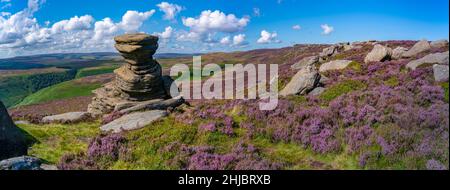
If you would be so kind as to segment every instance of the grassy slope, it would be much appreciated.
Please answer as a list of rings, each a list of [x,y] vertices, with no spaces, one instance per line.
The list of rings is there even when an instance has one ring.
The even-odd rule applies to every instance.
[[[25,131],[34,138],[35,142],[32,146],[29,151],[29,155],[35,156],[40,158],[44,160],[49,163],[56,163],[59,161],[60,157],[67,153],[74,153],[74,154],[83,152],[86,150],[89,140],[93,137],[99,133],[98,123],[82,123],[84,124],[70,125],[60,125],[56,124],[46,125],[19,125],[19,127]]]
[[[66,99],[67,98],[83,96],[87,96],[92,94],[92,90],[98,89],[101,85],[100,83],[95,83],[91,84],[87,83],[79,83],[73,80],[72,81],[68,81],[52,86],[43,89],[27,97],[21,102],[16,106],[21,106],[35,104],[49,101],[54,100]]]
[[[108,73],[112,73],[114,70],[118,68],[118,66],[99,66],[101,67],[96,67],[80,69],[77,73],[76,77],[74,78],[79,78],[96,75]]]

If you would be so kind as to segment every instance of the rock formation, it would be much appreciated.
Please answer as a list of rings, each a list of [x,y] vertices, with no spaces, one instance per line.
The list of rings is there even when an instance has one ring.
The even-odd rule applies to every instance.
[[[279,94],[281,96],[296,95],[294,94],[304,95],[311,91],[312,90],[319,84],[320,78],[321,77],[317,70],[314,66],[307,66],[299,71],[295,76],[293,76],[291,80],[286,86]]]
[[[0,100],[0,160],[18,156],[25,155],[27,154],[27,142],[24,134],[20,130],[20,129],[16,127],[9,115],[5,107]]]
[[[423,52],[427,51],[431,49],[431,47],[430,43],[426,40],[422,40],[418,42],[413,46],[413,47],[403,54],[404,59],[405,58],[408,58],[413,57],[422,52]]]
[[[166,87],[172,85],[163,83],[173,81],[163,79],[161,67],[157,61],[152,58],[158,47],[158,37],[141,33],[137,34],[127,34],[115,37],[115,47],[121,54],[125,58],[126,64],[115,70],[116,77],[115,81],[107,84],[103,87],[94,91],[95,96],[87,111],[94,116],[97,116],[120,110],[116,106],[120,105],[123,108],[129,108],[139,104],[144,101],[153,100],[157,99],[162,101],[170,97]]]
[[[373,49],[365,58],[364,62],[366,63],[383,61],[391,59],[392,53],[392,49],[379,44],[376,44]]]
[[[296,70],[300,70],[308,66],[312,66],[316,64],[317,63],[319,63],[319,58],[320,60],[319,56],[309,56],[304,58],[298,62],[291,66],[291,68]]]
[[[449,65],[449,52],[447,51],[448,52],[430,54],[425,56],[425,57],[415,60],[412,61],[407,64],[406,67],[412,70],[414,70],[418,67],[425,64],[432,64]]]
[[[397,60],[397,59],[401,59],[402,58],[404,53],[408,51],[408,49],[404,47],[398,47],[393,50],[391,58]]]
[[[324,72],[334,70],[339,70],[344,69],[353,61],[349,60],[335,60],[333,61],[332,61],[322,64],[319,69],[320,72]]]

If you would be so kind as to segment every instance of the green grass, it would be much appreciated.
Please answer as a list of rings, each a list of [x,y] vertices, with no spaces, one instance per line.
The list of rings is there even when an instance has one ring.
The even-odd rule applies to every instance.
[[[340,96],[348,93],[352,91],[365,89],[367,86],[367,85],[360,81],[354,80],[347,80],[342,82],[341,82],[334,85],[326,89],[320,96],[320,98],[328,102],[329,102],[336,98]]]
[[[101,67],[96,67],[80,69],[77,73],[76,78],[81,78],[83,77],[97,75],[109,73],[114,73],[112,72],[120,66],[99,66]]]
[[[85,83],[77,83],[76,81],[72,80],[48,87],[41,90],[28,96],[20,103],[16,106],[21,106],[34,104],[46,102],[54,100],[58,100],[70,98],[74,97],[87,96],[92,94],[92,91],[102,86],[100,83],[89,84]]]
[[[42,159],[47,162],[52,164],[56,164],[64,154],[72,153],[74,154],[84,152],[86,151],[88,144],[91,138],[95,137],[99,132],[99,123],[81,123],[83,124],[69,125],[50,124],[48,125],[19,125],[18,127],[25,131],[34,138],[36,142],[33,144],[29,150],[29,155],[37,157]]]
[[[33,93],[43,88],[69,80],[73,79],[75,76],[75,70],[68,70],[61,72],[42,73],[36,74],[29,74],[19,75],[4,77],[0,77],[0,99],[4,103],[6,107],[11,107],[21,102],[24,98]]]
[[[388,79],[389,80],[384,81],[384,84],[391,87],[394,87],[399,85],[399,81],[397,77],[395,76],[393,76]]]
[[[445,94],[445,100],[448,104],[449,100],[449,82],[443,82],[442,84],[441,82],[441,86],[444,90]]]

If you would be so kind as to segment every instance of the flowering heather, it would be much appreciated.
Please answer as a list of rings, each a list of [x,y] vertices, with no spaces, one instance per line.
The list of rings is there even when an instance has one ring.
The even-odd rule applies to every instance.
[[[95,138],[90,142],[87,153],[87,156],[93,158],[109,157],[111,160],[116,160],[119,158],[119,154],[123,144],[126,143],[126,139],[120,134],[113,134],[105,136],[101,135]]]
[[[281,168],[279,164],[269,162],[269,161],[264,159],[259,155],[258,151],[254,146],[250,145],[245,145],[240,143],[234,147],[231,153],[225,154],[219,154],[213,153],[214,148],[202,147],[195,147],[191,148],[192,155],[187,163],[186,169],[191,170],[223,170],[227,169],[236,170],[264,170]]]

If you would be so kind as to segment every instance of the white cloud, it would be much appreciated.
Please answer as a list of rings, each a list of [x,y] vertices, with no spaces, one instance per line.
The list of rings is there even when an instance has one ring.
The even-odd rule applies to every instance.
[[[274,43],[280,43],[281,41],[276,39],[277,37],[277,33],[275,32],[271,33],[265,30],[262,30],[260,35],[262,36],[257,40],[257,43],[263,44]]]
[[[173,28],[171,26],[167,26],[169,27],[166,27],[164,31],[160,33],[157,33],[158,36],[163,39],[167,39],[171,38],[173,32]]]
[[[0,16],[5,17],[9,16],[12,14],[9,12],[0,12]]]
[[[183,10],[183,7],[180,6],[176,4],[172,4],[167,2],[162,2],[159,4],[156,5],[159,7],[159,10],[165,13],[163,17],[163,18],[167,20],[171,20],[175,19],[176,15]]]
[[[259,8],[253,8],[253,15],[256,17],[260,17],[261,16],[261,12]]]
[[[191,29],[191,31],[200,33],[207,32],[225,32],[230,33],[239,31],[246,27],[250,20],[248,17],[238,18],[233,14],[226,14],[218,10],[215,11],[207,10],[202,12],[200,16],[196,18],[188,17],[190,18],[183,18],[183,24]]]
[[[301,30],[301,26],[299,25],[295,25],[291,27],[293,28],[291,29],[297,30]]]
[[[75,16],[69,19],[56,22],[52,25],[47,21],[41,26],[33,14],[38,11],[40,6],[44,1],[34,0],[29,0],[27,8],[14,14],[8,14],[4,13],[0,14],[0,57],[5,56],[23,55],[37,53],[51,53],[81,51],[108,51],[113,49],[113,36],[117,35],[124,32],[137,32],[144,22],[154,14],[155,10],[151,10],[146,12],[128,11],[124,14],[120,22],[114,22],[111,18],[106,18],[96,21],[91,15]],[[165,36],[170,35],[166,31]]]
[[[245,41],[246,35],[244,34],[237,34],[239,35],[235,35],[233,38],[233,45],[236,46],[243,46],[248,44],[249,43]]]
[[[228,36],[224,37],[220,40],[220,43],[226,45],[230,44],[230,37]]]
[[[324,24],[322,25],[321,26],[322,30],[323,30],[322,34],[327,35],[333,32],[334,31],[334,27],[327,25],[329,24]]]

